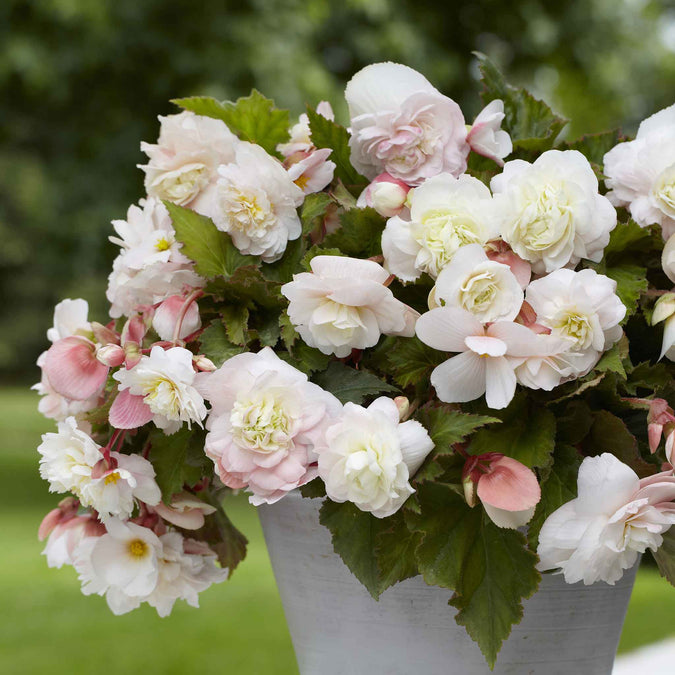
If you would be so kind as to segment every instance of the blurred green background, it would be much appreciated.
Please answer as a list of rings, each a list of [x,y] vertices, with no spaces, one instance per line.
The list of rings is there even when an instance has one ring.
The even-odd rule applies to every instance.
[[[296,673],[290,642],[254,511],[241,500],[232,504],[232,517],[252,541],[248,560],[230,581],[203,594],[202,611],[178,605],[170,619],[161,620],[147,607],[119,619],[112,616],[101,599],[81,597],[73,569],[48,570],[35,535],[41,517],[58,500],[38,478],[36,449],[40,434],[53,426],[35,413],[36,397],[24,388],[39,378],[33,361],[45,347],[54,304],[64,297],[84,297],[90,302],[92,319],[106,320],[104,289],[115,247],[107,241],[111,219],[123,217],[128,206],[142,197],[140,140],[155,141],[158,129],[157,115],[177,112],[168,99],[199,93],[230,99],[247,94],[253,85],[295,113],[325,97],[339,103],[344,85],[353,73],[371,61],[401,61],[423,72],[437,87],[460,102],[469,122],[480,109],[476,67],[470,51],[479,49],[495,60],[514,83],[530,87],[572,122],[566,131],[569,138],[618,125],[632,133],[642,118],[672,103],[675,90],[675,2],[638,0],[456,0],[444,4],[434,0],[124,0],[0,0],[0,354],[0,430],[0,533],[0,672],[13,674],[42,672],[89,673],[103,669],[116,673]],[[671,635],[675,594],[652,568],[641,571],[621,649],[626,649]],[[345,105],[336,105],[344,123]]]

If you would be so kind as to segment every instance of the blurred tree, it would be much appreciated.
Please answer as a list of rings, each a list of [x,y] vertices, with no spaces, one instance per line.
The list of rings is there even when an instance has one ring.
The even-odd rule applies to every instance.
[[[551,0],[460,0],[442,5],[432,0],[203,0],[3,0],[0,4],[0,281],[4,302],[0,308],[0,372],[11,378],[35,379],[37,371],[30,366],[46,342],[44,335],[55,303],[62,297],[87,297],[97,320],[105,319],[104,284],[115,250],[106,240],[112,218],[122,217],[128,205],[142,197],[142,174],[132,167],[143,161],[138,142],[157,138],[157,115],[175,112],[169,98],[200,93],[229,99],[247,93],[253,85],[295,112],[324,97],[339,102],[344,84],[355,71],[372,61],[391,60],[405,63],[423,72],[435,85],[460,102],[469,121],[480,107],[471,51],[478,49],[497,61],[516,83],[530,86],[573,122],[566,131],[569,137],[620,124],[631,131],[642,117],[672,103],[675,80],[675,3],[643,0],[579,0],[568,3]]]

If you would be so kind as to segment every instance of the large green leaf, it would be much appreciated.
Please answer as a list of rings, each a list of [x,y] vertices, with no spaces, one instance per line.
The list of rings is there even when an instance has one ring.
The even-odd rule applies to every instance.
[[[320,510],[320,521],[331,533],[334,550],[342,559],[350,570],[365,587],[374,599],[378,599],[381,593],[395,583],[418,573],[415,558],[415,549],[419,541],[419,535],[409,531],[400,512],[386,519],[378,519],[369,513],[361,511],[351,502],[339,504],[326,499]]]
[[[213,321],[198,338],[201,345],[201,352],[208,358],[219,368],[228,359],[244,351],[243,347],[232,343],[228,338],[225,327],[221,321]]]
[[[628,339],[624,336],[616,343],[607,351],[606,351],[593,369],[599,372],[605,372],[610,371],[615,373],[623,379],[627,378],[624,362],[628,357]]]
[[[225,305],[220,308],[228,339],[234,344],[244,347],[248,341],[248,330],[249,310],[244,306],[239,303],[234,305]]]
[[[447,359],[447,355],[424,344],[414,335],[410,338],[396,340],[386,354],[387,369],[397,383],[404,387],[414,384],[421,388],[430,388],[429,378],[434,368]]]
[[[217,277],[229,278],[239,267],[256,263],[258,258],[243,255],[238,251],[227,234],[219,231],[210,219],[195,212],[190,209],[165,201],[164,203],[168,210],[176,233],[176,239],[182,243],[181,252],[195,262],[195,272],[208,279],[213,279]]]
[[[329,159],[336,164],[335,175],[353,195],[358,196],[368,183],[367,179],[354,169],[350,161],[349,134],[344,127],[322,116],[309,106],[307,110],[312,142],[318,148],[331,148],[332,152]]]
[[[671,585],[675,586],[675,527],[671,527],[663,536],[663,544],[653,555],[662,576],[666,578]]]
[[[230,130],[243,140],[258,144],[271,154],[276,154],[276,146],[288,140],[290,120],[288,111],[277,109],[272,100],[267,98],[254,89],[250,96],[239,98],[235,103],[229,102],[221,102],[209,97],[195,97],[175,99],[171,102],[197,114],[219,119],[226,123]]]
[[[498,427],[479,430],[472,438],[468,451],[472,456],[492,452],[497,452],[513,458],[531,468],[547,466],[550,462],[555,443],[556,421],[552,412],[531,402],[524,394],[519,394],[506,410],[496,414],[504,421]]]
[[[560,145],[560,149],[565,149],[576,150],[584,154],[589,161],[598,171],[603,165],[603,161],[604,155],[622,140],[621,133],[617,128],[609,131],[593,134],[585,135],[574,141],[564,143]]]
[[[365,258],[381,254],[381,236],[385,226],[385,219],[372,208],[354,208],[344,212],[340,217],[341,227],[326,238],[323,245],[339,249],[344,254],[349,256]]]
[[[641,227],[631,219],[626,223],[618,222],[615,228],[610,234],[610,240],[608,245],[603,252],[606,259],[610,260],[618,255],[626,253],[629,256],[634,256],[637,251],[643,251],[650,248],[652,243],[652,231],[648,228]]]
[[[326,370],[315,375],[313,381],[321,387],[334,395],[343,403],[350,402],[360,404],[368,397],[379,394],[392,393],[400,393],[398,389],[376,375],[368,371],[356,369],[336,361],[329,364]]]
[[[643,267],[631,264],[621,264],[623,265],[612,266],[605,269],[604,274],[617,282],[617,288],[616,292],[622,302],[626,307],[626,317],[622,323],[624,323],[638,309],[638,301],[642,293],[646,292],[648,288],[648,282],[646,276],[647,270]]]
[[[553,112],[549,106],[534,97],[524,89],[514,87],[508,84],[499,70],[485,55],[476,52],[484,88],[482,95],[483,102],[486,104],[495,99],[503,99],[505,118],[503,126],[509,132],[515,149],[521,148],[525,150],[542,151],[552,148],[555,140],[567,122]]]
[[[418,489],[419,514],[406,512],[407,524],[423,537],[416,551],[417,564],[427,584],[440,586],[455,591],[449,603],[459,610],[456,620],[478,644],[490,667],[494,666],[502,642],[510,634],[512,626],[523,618],[522,600],[532,595],[537,589],[540,577],[535,568],[536,556],[527,549],[525,537],[519,531],[498,528],[489,519],[482,508],[471,509],[462,498],[447,485],[427,483]]]

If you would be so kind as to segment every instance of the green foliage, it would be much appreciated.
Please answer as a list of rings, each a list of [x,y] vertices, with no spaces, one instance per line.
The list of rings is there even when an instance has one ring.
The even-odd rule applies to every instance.
[[[600,176],[604,155],[622,140],[621,132],[617,129],[595,134],[585,135],[574,141],[561,144],[560,149],[576,150],[584,154],[591,164],[596,172],[596,175]]]
[[[653,553],[654,558],[656,562],[660,573],[671,585],[675,586],[675,529],[671,527],[667,530],[663,536],[663,543],[659,549]]]
[[[360,404],[367,398],[378,394],[399,393],[397,389],[376,375],[364,370],[358,370],[336,361],[329,364],[326,370],[314,376],[313,381],[325,390],[333,394],[343,403],[350,402]]]
[[[508,84],[494,63],[483,54],[475,53],[479,63],[484,90],[482,94],[482,101],[486,104],[495,99],[503,99],[505,117],[504,126],[509,132],[515,148],[532,151],[544,151],[552,148],[555,140],[567,122],[552,111],[550,107],[543,102],[534,98],[529,92],[521,88],[516,88]]]
[[[624,335],[621,340],[612,346],[609,350],[605,352],[593,370],[600,372],[605,372],[609,371],[617,374],[623,379],[627,378],[624,362],[628,357],[628,342]]]
[[[648,288],[648,282],[646,278],[647,269],[636,265],[625,264],[617,266],[606,268],[604,272],[606,275],[617,282],[617,288],[616,292],[627,310],[625,322],[638,308],[638,301],[642,293],[646,292]]]
[[[248,341],[248,327],[249,311],[246,306],[237,304],[233,305],[225,305],[221,307],[221,312],[228,339],[234,344],[240,346],[245,346]]]
[[[423,388],[427,387],[432,370],[441,363],[447,359],[447,355],[426,345],[417,336],[406,339],[397,339],[387,350],[385,356],[387,365],[386,370],[390,372],[395,381],[403,387],[416,384]]]
[[[332,359],[329,355],[323,354],[320,350],[308,346],[302,340],[298,339],[288,353],[283,352],[277,355],[289,363],[309,376],[316,372],[323,371],[327,368]]]
[[[165,201],[164,203],[168,210],[176,233],[176,239],[183,244],[181,252],[195,262],[195,271],[207,279],[218,277],[230,278],[239,267],[256,262],[257,258],[242,255],[236,248],[227,234],[219,231],[210,219],[195,212],[190,209]]]
[[[200,346],[200,351],[218,367],[219,367],[228,359],[240,353],[244,350],[240,345],[234,344],[228,339],[227,333],[225,327],[222,322],[218,320],[211,323],[199,337]]]
[[[299,487],[303,498],[317,499],[318,498],[322,499],[326,497],[325,485],[321,479],[317,478]]]
[[[340,504],[326,500],[320,509],[320,522],[331,532],[334,551],[342,558],[350,570],[365,587],[373,598],[377,600],[383,591],[397,582],[416,575],[417,571],[414,555],[414,551],[419,539],[415,533],[409,531],[400,512],[386,519],[379,519],[369,513],[361,511],[351,502]]]
[[[312,142],[318,148],[330,148],[332,152],[329,159],[336,164],[335,175],[353,195],[358,196],[369,181],[354,169],[350,160],[349,135],[346,129],[340,125],[318,114],[315,110],[308,106],[307,110]]]
[[[238,98],[235,103],[229,102],[220,102],[212,98],[199,96],[187,98],[175,99],[172,102],[186,110],[221,120],[226,123],[230,130],[243,140],[260,145],[270,154],[276,154],[276,145],[288,141],[290,120],[288,111],[277,109],[272,100],[267,98],[254,89],[250,96]]]
[[[608,246],[604,249],[604,254],[607,259],[611,260],[618,255],[626,253],[630,257],[634,257],[637,252],[642,252],[649,249],[653,246],[653,234],[651,229],[641,227],[631,219],[627,223],[618,222],[616,227],[610,234],[610,240]]]
[[[556,421],[554,414],[549,410],[529,400],[524,393],[518,393],[506,410],[496,413],[503,421],[498,427],[479,430],[472,438],[468,450],[469,454],[476,455],[492,452],[498,452],[515,459],[531,468],[542,468],[550,464],[555,443]]]
[[[471,509],[462,498],[448,486],[440,484],[423,484],[419,489],[420,514],[407,513],[406,517],[411,528],[424,536],[416,551],[417,565],[427,584],[440,586],[455,591],[450,602],[459,611],[456,617],[458,624],[465,626],[470,636],[477,642],[489,665],[493,667],[503,640],[510,634],[512,626],[522,619],[522,599],[529,597],[537,590],[540,574],[535,570],[536,556],[527,549],[524,535],[516,531],[499,528],[492,523],[481,508]]]
[[[306,195],[300,212],[301,219],[303,226],[303,233],[308,234],[316,229],[317,221],[323,219],[329,206],[334,203],[333,198],[328,194],[324,192],[319,192],[312,194]]]
[[[381,236],[385,226],[385,220],[371,207],[354,208],[342,213],[340,217],[341,226],[338,230],[327,237],[324,242],[325,246],[339,249],[343,254],[352,257],[366,258],[381,254]]]

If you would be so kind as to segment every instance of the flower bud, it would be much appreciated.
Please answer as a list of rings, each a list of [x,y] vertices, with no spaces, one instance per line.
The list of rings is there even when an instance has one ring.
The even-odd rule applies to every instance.
[[[153,327],[162,340],[172,340],[177,323],[181,315],[186,298],[179,295],[174,295],[163,301],[156,310],[152,322]],[[178,336],[179,339],[183,339],[201,327],[201,320],[198,306],[196,301],[192,301],[189,306],[183,317]]]
[[[406,204],[406,200],[410,187],[402,181],[395,179],[387,173],[383,173],[376,177],[373,181],[362,193],[357,203],[359,207],[369,206],[373,208],[381,215],[388,218],[399,214]]]
[[[402,396],[394,397],[394,403],[395,403],[399,413],[399,418],[401,422],[406,420],[410,411],[410,405],[409,401],[406,397]]]
[[[669,318],[669,317],[675,313],[675,293],[668,293],[660,297],[659,297],[654,307],[651,324],[654,325]]]
[[[476,485],[469,475],[463,479],[462,483],[463,485],[465,498],[468,506],[472,508],[476,506],[477,502]]]
[[[204,355],[198,355],[193,358],[193,363],[197,370],[205,372],[212,372],[218,369],[213,362]]]
[[[109,343],[114,344],[119,344],[119,335],[112,329],[97,322],[91,322],[91,326],[95,340],[98,344],[105,345]]]
[[[117,344],[106,344],[97,348],[96,355],[97,360],[109,367],[116,367],[121,365],[124,361],[126,357],[125,350]]]

